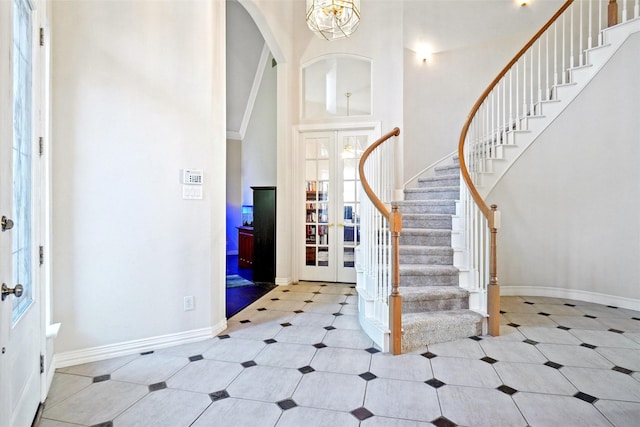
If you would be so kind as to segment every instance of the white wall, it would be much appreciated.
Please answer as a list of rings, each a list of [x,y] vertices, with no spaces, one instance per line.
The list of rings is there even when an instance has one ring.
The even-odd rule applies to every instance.
[[[565,111],[518,160],[489,195],[490,203],[497,203],[502,213],[502,227],[499,231],[499,277],[504,293],[533,294],[547,292],[640,310],[640,171],[640,134],[637,121],[640,108],[640,85],[636,82],[640,65],[640,34],[634,34]]]
[[[225,37],[224,2],[176,1],[67,1],[52,2],[53,220],[53,321],[63,323],[55,350],[65,352],[218,326],[224,324],[225,214]],[[180,168],[204,169],[204,200],[181,200]],[[195,296],[195,311],[182,311],[184,295]]]

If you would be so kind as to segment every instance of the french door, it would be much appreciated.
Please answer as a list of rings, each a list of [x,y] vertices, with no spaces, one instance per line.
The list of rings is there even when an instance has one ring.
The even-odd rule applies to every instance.
[[[355,250],[360,241],[360,180],[358,172],[358,161],[365,148],[374,140],[374,130],[343,130],[336,131],[306,132],[302,134],[302,141],[304,157],[303,175],[304,189],[304,227],[300,244],[302,255],[300,270],[300,280],[306,280],[351,283],[356,283]]]
[[[34,3],[28,0],[0,1],[0,213],[2,219],[0,235],[0,280],[2,284],[2,298],[0,302],[0,426],[26,426],[31,424],[41,399],[41,351],[43,339],[38,271],[38,233],[40,229],[39,219],[39,175],[37,167],[39,114],[34,106],[39,104],[39,91],[37,65],[38,52],[35,43],[39,27],[35,24],[36,14]]]

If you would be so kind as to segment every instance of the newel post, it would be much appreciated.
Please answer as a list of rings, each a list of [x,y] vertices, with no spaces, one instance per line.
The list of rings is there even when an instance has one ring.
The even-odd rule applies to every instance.
[[[394,205],[389,217],[389,225],[392,239],[391,246],[392,290],[389,299],[389,310],[390,340],[390,350],[393,355],[400,355],[402,351],[402,299],[399,290],[400,277],[399,264],[399,235],[402,228],[402,214],[398,211],[398,207]]]
[[[489,273],[490,279],[487,292],[488,304],[488,331],[489,335],[496,336],[500,336],[500,288],[497,276],[497,231],[500,226],[500,213],[497,209],[497,205],[491,205],[492,218],[489,224],[490,228],[490,244],[489,267]]]
[[[616,0],[609,0],[608,9],[608,26],[610,27],[618,24],[618,5]]]

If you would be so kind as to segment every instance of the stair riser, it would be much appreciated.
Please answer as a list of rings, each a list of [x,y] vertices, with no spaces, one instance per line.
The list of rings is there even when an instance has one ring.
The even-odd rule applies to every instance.
[[[405,191],[405,200],[459,200],[459,188],[455,190],[444,190],[446,191],[434,190],[425,188],[423,191]]]
[[[437,300],[413,301],[403,301],[402,306],[402,313],[413,313],[428,312],[463,309],[468,309],[469,305],[468,301],[468,297],[464,298],[447,299]]]
[[[442,178],[438,177],[426,179],[418,179],[418,187],[421,188],[442,187],[453,186],[459,186],[460,182],[460,178],[458,176],[454,177],[443,176]]]
[[[435,205],[425,204],[421,204],[401,205],[399,206],[401,213],[406,214],[448,214],[452,215],[456,213],[455,202],[451,202],[451,203]]]
[[[424,229],[444,229],[451,230],[452,226],[452,222],[451,217],[445,218],[427,218],[413,219],[404,217],[402,222],[403,226],[403,229],[411,228]]]
[[[451,236],[440,236],[418,235],[413,235],[406,233],[400,232],[399,243],[401,245],[424,246],[451,246]]]
[[[418,286],[458,286],[459,282],[458,275],[422,275],[418,276],[414,275],[404,275],[400,274],[400,286],[409,286],[413,287]]]
[[[434,330],[418,326],[415,328],[407,326],[403,327],[402,352],[405,353],[428,345],[456,340],[466,338],[473,336],[478,336],[482,334],[482,322],[460,322],[454,326],[443,328],[437,328]]]
[[[460,172],[460,168],[459,165],[452,165],[448,166],[438,167],[434,168],[435,176],[453,175]]]
[[[449,256],[420,255],[418,254],[406,255],[400,254],[400,264],[427,265],[453,265],[453,255]]]

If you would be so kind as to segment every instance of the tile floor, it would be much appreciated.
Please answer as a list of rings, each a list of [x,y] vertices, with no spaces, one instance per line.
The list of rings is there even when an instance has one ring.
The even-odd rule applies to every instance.
[[[395,357],[378,351],[358,326],[356,290],[347,285],[304,283],[276,288],[229,320],[229,328],[217,337],[210,340],[57,370],[39,427],[88,426],[292,426],[510,426],[637,426],[640,422],[640,312],[589,303],[542,297],[502,297],[502,336],[494,337],[482,336],[429,346],[414,352]]]

